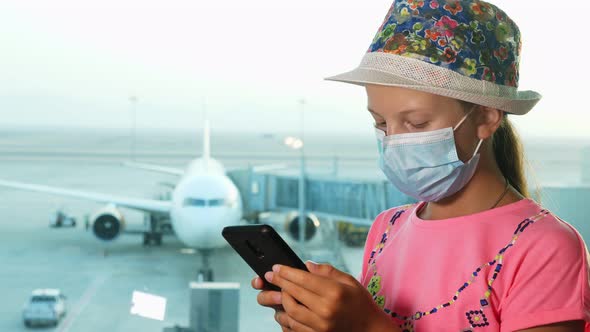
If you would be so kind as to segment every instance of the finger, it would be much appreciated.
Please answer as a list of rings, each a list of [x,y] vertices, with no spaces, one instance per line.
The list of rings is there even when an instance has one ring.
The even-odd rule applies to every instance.
[[[257,276],[258,277],[253,278],[251,282],[251,284],[254,289],[261,290],[264,288],[264,282],[261,278]]]
[[[281,327],[282,331],[287,331],[291,332],[295,331],[291,329],[290,324],[290,320],[288,315],[284,310],[282,311],[277,311],[275,314],[275,319],[277,322]]]
[[[294,330],[292,330],[287,326],[285,326],[281,325],[281,324],[277,318],[276,313],[275,315],[275,319],[280,326],[281,326],[281,330],[284,332],[291,332]],[[286,318],[282,318],[280,319],[284,319]]]
[[[317,331],[311,327],[319,325],[319,318],[311,311],[306,307],[296,302],[295,298],[286,292],[283,292],[283,305],[286,311],[280,315],[283,317],[283,322],[288,324],[288,325],[292,330],[297,332],[302,331]]]
[[[300,287],[308,290],[318,295],[322,295],[330,292],[334,287],[334,281],[326,277],[283,265],[275,265],[273,268],[272,279],[273,277],[273,285],[284,280],[288,281]],[[290,294],[295,294],[297,293],[290,292]],[[284,286],[277,285],[282,288]]]
[[[275,315],[275,319],[281,327],[283,331],[296,332],[315,332],[312,329],[298,322],[292,318],[285,312],[277,312]]]
[[[273,291],[261,291],[257,296],[257,301],[260,305],[268,307],[274,307],[282,305],[282,296],[281,292]]]
[[[280,325],[283,330],[291,330],[289,325],[288,316],[284,311],[276,311],[274,316],[275,320]]]
[[[324,307],[324,300],[322,294],[317,294],[307,289],[281,277],[280,273],[267,273],[266,278],[272,280],[272,283],[276,285],[282,289],[282,296],[286,292],[293,296],[301,303],[312,310],[321,310],[322,307]],[[310,278],[319,278],[308,273],[304,271]]]
[[[281,303],[281,305],[277,305],[272,307],[275,311],[284,311],[284,307],[282,305]]]
[[[348,274],[337,269],[329,264],[317,264],[307,260],[306,265],[311,273],[317,275],[329,278],[329,279],[333,279],[338,281],[355,287],[358,282],[354,277]]]
[[[310,260],[309,260],[305,262],[305,264],[308,270],[311,272],[317,267],[318,263],[316,263]]]
[[[287,292],[283,291],[283,306],[288,316],[301,324],[314,330],[321,330],[320,328],[322,321],[318,315],[314,311],[303,305],[297,302],[293,296]]]

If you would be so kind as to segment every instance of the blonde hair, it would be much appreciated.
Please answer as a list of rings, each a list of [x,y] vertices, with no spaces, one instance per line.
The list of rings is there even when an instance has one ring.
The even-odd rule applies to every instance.
[[[525,197],[530,198],[530,195],[526,178],[526,163],[524,155],[524,149],[520,138],[518,134],[507,117],[508,116],[504,116],[499,128],[493,135],[492,140],[493,151],[496,162],[502,173],[507,179],[510,185],[516,189],[519,193]]]
[[[494,157],[501,172],[511,186],[519,192],[523,196],[527,198],[531,198],[526,177],[526,160],[524,156],[524,150],[521,139],[505,113],[500,125],[492,137],[492,144]],[[463,105],[466,111],[477,105],[466,101],[460,101]]]

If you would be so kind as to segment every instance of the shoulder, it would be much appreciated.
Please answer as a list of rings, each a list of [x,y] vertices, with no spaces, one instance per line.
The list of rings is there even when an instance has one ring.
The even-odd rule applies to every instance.
[[[572,261],[580,261],[586,258],[586,244],[576,229],[570,224],[560,218],[547,209],[540,207],[540,213],[523,219],[516,227],[514,234],[517,238],[519,250],[523,258],[538,259],[542,257],[549,259],[554,259]],[[528,257],[532,255],[537,258]]]
[[[502,273],[504,277],[498,286],[502,297],[500,306],[504,330],[517,330],[558,321],[586,319],[590,319],[590,291],[588,263],[588,254],[585,242],[575,228],[547,210],[540,207],[538,214],[525,218],[516,225],[512,242],[513,248],[505,252]]]
[[[371,225],[365,241],[361,274],[357,278],[361,283],[366,285],[366,279],[364,279],[370,259],[374,257],[376,251],[376,247],[383,239],[383,234],[389,230],[388,225],[392,225],[392,223],[401,222],[401,219],[407,219],[415,205],[405,205],[403,206],[399,206],[388,209],[381,212],[377,215]]]
[[[414,203],[416,204],[411,204],[394,207],[388,209],[383,211],[377,215],[374,221],[371,226],[369,233],[369,237],[373,237],[377,234],[381,234],[387,229],[388,225],[395,226],[400,224],[406,221],[416,207],[417,207],[418,203]]]
[[[511,276],[506,288],[516,290],[529,287],[533,285],[539,289],[550,288],[559,293],[564,293],[565,288],[569,288],[571,293],[585,294],[588,290],[588,253],[584,240],[574,227],[546,209],[539,207],[539,213],[525,218],[516,225],[512,240],[513,248],[506,252],[504,257],[507,276]]]
[[[382,211],[375,219],[374,224],[381,224],[394,223],[400,220],[404,220],[408,218],[408,217],[418,205],[420,203],[413,203],[415,204],[410,204],[393,207],[389,209]]]
[[[513,272],[514,282],[524,282],[533,277],[539,281],[544,278],[555,277],[567,273],[580,277],[587,276],[586,270],[588,266],[587,261],[588,257],[586,245],[582,237],[574,227],[544,207],[538,205],[538,210],[532,215],[518,220],[518,224],[514,225],[514,231],[512,235],[512,250],[506,252],[505,259],[514,268]]]
[[[358,279],[362,283],[364,282],[364,278],[368,264],[373,257],[377,249],[378,244],[383,242],[385,232],[389,232],[392,226],[398,225],[409,218],[408,217],[417,205],[418,204],[406,205],[394,207],[383,211],[376,216],[371,226],[365,241],[363,262],[361,274]]]

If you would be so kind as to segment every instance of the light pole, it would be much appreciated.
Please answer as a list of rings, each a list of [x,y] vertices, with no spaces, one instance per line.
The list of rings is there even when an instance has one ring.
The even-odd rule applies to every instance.
[[[298,229],[297,240],[302,244],[304,240],[304,236],[305,218],[301,218],[305,212],[305,197],[304,192],[305,188],[304,184],[305,176],[305,168],[304,170],[305,162],[304,155],[302,151],[304,143],[300,138],[290,136],[285,138],[284,144],[294,150],[299,150],[300,164],[300,170],[298,186],[298,212],[299,216],[297,221]],[[301,250],[303,250],[303,246],[301,246]]]
[[[301,98],[298,102],[300,107],[301,120],[300,125],[300,135],[301,139],[300,154],[300,171],[298,191],[299,195],[298,199],[299,203],[299,238],[300,246],[302,254],[304,253],[304,240],[306,223],[305,206],[305,165],[304,144],[305,140],[304,135],[304,114],[305,100]]]
[[[303,257],[305,252],[304,247],[306,222],[305,205],[305,177],[306,171],[305,171],[304,136],[304,112],[305,100],[301,98],[298,102],[300,109],[301,120],[300,127],[300,138],[290,136],[285,138],[284,144],[295,150],[299,150],[300,167],[300,171],[298,185],[298,234],[299,246],[301,254]]]
[[[133,95],[129,97],[129,99],[131,108],[132,118],[132,123],[131,144],[131,157],[133,161],[135,161],[136,149],[136,145],[135,147],[136,141],[136,108],[137,102],[138,100],[136,96]]]

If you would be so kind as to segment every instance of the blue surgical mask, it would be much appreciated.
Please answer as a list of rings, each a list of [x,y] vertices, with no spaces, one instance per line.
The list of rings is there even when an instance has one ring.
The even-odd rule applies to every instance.
[[[454,194],[463,188],[469,181],[475,172],[479,159],[478,152],[483,140],[480,140],[471,158],[465,163],[458,158],[454,137],[454,132],[465,120],[471,112],[470,112],[453,128],[449,127],[443,129],[425,132],[398,134],[388,136],[381,130],[376,128],[376,132],[380,154],[379,163],[380,167],[386,176],[401,192],[418,200],[428,202],[435,202]]]

